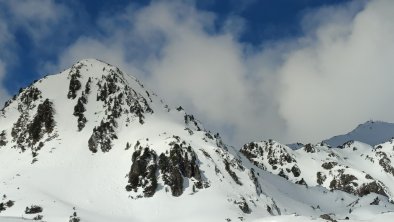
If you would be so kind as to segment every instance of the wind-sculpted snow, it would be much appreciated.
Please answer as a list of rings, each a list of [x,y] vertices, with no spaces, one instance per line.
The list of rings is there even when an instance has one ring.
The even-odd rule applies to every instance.
[[[367,217],[394,210],[394,206],[390,202],[394,188],[392,181],[393,173],[393,149],[390,141],[373,148],[361,143],[349,144],[343,149],[330,149],[323,145],[308,145],[296,151],[273,141],[247,144],[239,151],[223,142],[219,134],[208,131],[197,118],[180,107],[175,109],[168,106],[154,93],[147,89],[136,79],[124,73],[114,66],[92,59],[79,61],[61,73],[44,77],[24,89],[6,103],[0,114],[0,199],[0,221],[22,221],[29,220],[58,222],[145,221],[251,221],[266,217],[297,214],[316,219],[327,215],[336,220],[348,218],[358,220],[366,217],[363,212],[369,212]]]

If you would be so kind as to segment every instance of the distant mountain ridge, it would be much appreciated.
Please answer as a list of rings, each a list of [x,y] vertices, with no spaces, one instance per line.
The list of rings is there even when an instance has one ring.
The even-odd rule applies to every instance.
[[[324,142],[333,147],[338,147],[349,141],[357,141],[365,143],[374,146],[378,144],[383,143],[389,140],[394,137],[394,123],[390,123],[381,121],[373,121],[371,120],[359,125],[353,130],[347,134],[335,136],[323,141]]]

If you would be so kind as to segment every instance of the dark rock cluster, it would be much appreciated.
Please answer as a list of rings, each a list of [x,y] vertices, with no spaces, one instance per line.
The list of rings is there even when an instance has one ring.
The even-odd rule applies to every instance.
[[[278,175],[286,179],[299,177],[301,175],[301,171],[297,164],[296,160],[294,158],[285,148],[278,144],[276,144],[271,140],[265,141],[260,144],[256,143],[250,143],[245,145],[240,151],[242,154],[256,166],[264,170],[271,169],[277,172]],[[268,162],[268,166],[265,165],[264,162]]]
[[[128,183],[129,183],[126,187],[126,191],[136,191],[140,186],[143,190],[144,196],[149,197],[153,196],[156,190],[157,186],[157,180],[156,176],[157,166],[157,156],[155,151],[148,148],[143,148],[145,149],[140,149],[134,152],[132,156],[132,160],[133,162],[129,174],[129,178]]]
[[[239,207],[243,213],[250,214],[252,212],[250,208],[245,199],[245,198],[242,197],[240,201],[235,201],[235,202]]]
[[[33,144],[34,144],[40,140],[45,133],[51,133],[53,130],[55,125],[55,121],[53,116],[54,112],[53,103],[47,99],[44,102],[38,105],[37,112],[33,119],[33,121],[28,126],[29,138],[32,140]]]
[[[4,212],[7,208],[11,208],[14,205],[15,201],[9,200],[5,200],[7,199],[6,195],[3,195],[3,199],[1,203],[0,201],[0,214],[3,210]]]
[[[43,212],[43,208],[41,206],[35,205],[31,205],[30,207],[26,207],[25,210],[25,214],[35,214]]]
[[[8,143],[6,135],[6,131],[4,130],[2,130],[0,134],[0,147],[3,146],[4,146]]]
[[[33,157],[37,155],[37,151],[43,146],[43,142],[39,140],[41,140],[46,133],[48,135],[48,139],[52,138],[55,125],[53,103],[47,99],[45,101],[38,105],[36,112],[32,120],[30,120],[28,110],[23,109],[16,123],[15,122],[11,131],[12,141],[16,143],[16,147],[21,149],[23,152],[27,148],[31,148]]]
[[[177,143],[173,142],[171,146],[170,150],[157,156],[156,152],[147,147],[143,148],[141,147],[133,153],[132,161],[133,161],[129,174],[129,183],[126,187],[126,190],[131,191],[136,191],[140,188],[142,188],[145,197],[149,197],[153,196],[158,185],[157,182],[157,178],[160,174],[165,186],[166,184],[171,189],[172,196],[181,196],[184,190],[184,179],[190,179],[193,184],[193,189],[194,193],[198,189],[208,188],[209,184],[203,180],[203,177],[200,171],[197,156],[190,146],[185,146],[185,143]]]
[[[69,90],[67,96],[67,98],[71,99],[75,99],[77,95],[77,91],[81,89],[81,83],[79,79],[81,77],[80,72],[80,68],[84,65],[80,63],[75,65],[71,68],[69,75],[70,81],[69,86]]]
[[[391,161],[388,157],[386,153],[382,151],[378,151],[374,154],[379,158],[379,164],[383,169],[386,172],[394,176],[394,167],[392,165]]]
[[[333,190],[339,190],[356,195],[361,197],[367,195],[371,193],[374,193],[389,197],[383,184],[378,181],[374,180],[370,182],[361,184],[358,184],[358,178],[353,175],[349,174],[345,174],[340,172],[340,174],[335,176],[333,180],[330,183],[329,187]]]
[[[89,150],[95,153],[100,149],[103,152],[108,152],[112,147],[112,143],[110,142],[114,139],[117,139],[116,132],[115,134],[114,126],[116,126],[116,123],[112,122],[107,122],[101,121],[100,125],[98,127],[94,127],[93,132],[91,136],[88,141],[88,144]]]
[[[79,131],[80,131],[84,128],[87,121],[86,117],[85,117],[84,113],[86,110],[85,106],[87,103],[88,98],[87,97],[90,92],[91,77],[90,79],[90,76],[85,86],[85,89],[82,93],[81,97],[79,97],[77,103],[74,107],[74,111],[73,115],[77,117],[78,117],[77,123],[78,122],[77,126]]]
[[[70,215],[69,222],[80,222],[81,221],[80,217],[78,217],[76,212],[75,211],[71,217]]]
[[[93,132],[88,142],[89,148],[92,152],[96,152],[100,149],[104,152],[111,150],[111,143],[113,139],[118,139],[115,130],[118,126],[118,119],[123,115],[127,115],[126,126],[131,119],[138,118],[138,122],[143,125],[146,113],[153,113],[146,99],[131,88],[125,83],[120,71],[115,71],[111,69],[108,75],[103,75],[101,79],[97,83],[98,88],[97,97],[97,101],[101,101],[103,104],[105,116],[103,118],[99,126],[94,127]],[[85,109],[83,105],[84,100],[82,100],[76,104],[75,115],[79,115],[79,127],[83,127],[87,120],[82,116]],[[85,94],[90,91],[90,82],[85,89]]]

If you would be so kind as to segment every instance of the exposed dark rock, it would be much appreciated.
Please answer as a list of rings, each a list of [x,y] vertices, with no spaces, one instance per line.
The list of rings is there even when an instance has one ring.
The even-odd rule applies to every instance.
[[[337,147],[341,149],[352,147],[350,146],[354,144],[354,140],[350,140],[346,142],[339,146]]]
[[[321,218],[325,220],[333,222],[337,222],[338,221],[334,219],[328,214],[322,214],[324,215],[320,215],[320,219]]]
[[[6,133],[4,129],[2,132],[1,130],[0,137],[0,147],[3,146],[5,146],[7,143]]]
[[[259,196],[262,192],[262,189],[257,177],[256,178],[255,172],[253,168],[251,168],[249,175],[250,178],[255,186],[257,196],[258,194]]]
[[[31,109],[34,107],[33,102],[39,100],[37,99],[42,98],[40,90],[32,86],[30,87],[29,87],[24,90],[20,91],[20,97],[21,104],[18,104],[18,109],[21,113],[22,112],[26,109]]]
[[[193,184],[196,188],[201,189],[207,186],[207,183],[203,182],[201,173],[199,167],[197,157],[193,150],[190,146],[184,148],[182,143],[180,144],[174,143],[170,149],[169,156],[168,156],[163,153],[159,156],[159,168],[163,176],[164,183],[170,187],[173,196],[180,196],[183,192],[183,178],[193,178],[197,181]]]
[[[114,125],[117,125],[116,124],[113,119],[112,121],[106,122],[102,121],[100,125],[100,126],[94,128],[91,136],[88,142],[89,150],[90,150],[94,153],[95,153],[100,149],[104,152],[108,152],[112,147],[111,142],[113,139],[117,139],[117,137],[114,130]]]
[[[369,204],[371,205],[379,205],[380,201],[381,200],[377,197],[373,200],[374,201]]]
[[[28,127],[29,137],[32,140],[33,144],[39,141],[45,132],[46,133],[50,134],[53,130],[55,125],[54,116],[53,118],[54,111],[52,102],[50,102],[47,98],[43,103],[38,106],[37,112],[32,122]]]
[[[194,127],[196,131],[201,131],[201,129],[197,121],[194,117],[195,116],[191,115],[185,114],[184,119],[185,124],[190,127]],[[212,136],[209,135],[210,138],[213,139]]]
[[[80,76],[81,77],[80,73],[80,69],[82,66],[82,64],[79,64],[72,67],[69,74],[70,78],[69,91],[67,95],[67,98],[70,99],[75,99],[77,95],[76,96],[77,91],[81,88],[81,83],[79,80]]]
[[[341,174],[339,178],[333,179],[330,183],[330,189],[340,190],[350,193],[356,194],[358,192],[356,192],[354,184],[351,182],[358,179],[354,175],[346,174]]]
[[[237,203],[239,207],[242,211],[243,213],[250,214],[251,212],[251,208],[250,210],[249,206],[244,198],[241,199],[243,200]]]
[[[4,204],[9,208],[13,206],[15,202],[11,200],[9,200]]]
[[[389,173],[394,176],[394,168],[391,163],[391,160],[388,158],[386,153],[381,151],[377,151],[379,152],[376,152],[376,156],[380,157],[379,164],[383,168],[385,172]]]
[[[301,180],[295,182],[296,184],[308,186],[307,185],[305,181],[304,178],[301,178]]]
[[[339,164],[336,162],[326,162],[321,165],[324,169],[328,170],[333,168],[335,166]]]
[[[74,212],[72,216],[70,216],[69,222],[80,222],[81,221],[79,217],[78,217],[76,212]]]
[[[322,185],[324,182],[326,180],[327,176],[321,172],[317,172],[317,183],[320,185]]]
[[[225,158],[224,162],[225,166],[225,170],[228,172],[231,177],[238,185],[242,185],[242,184],[239,179],[235,172],[232,171],[230,165],[230,164]]]
[[[285,178],[287,181],[289,179],[287,175],[284,173],[284,172],[282,168],[278,174],[278,176]]]
[[[367,184],[363,184],[358,190],[357,193],[359,196],[363,196],[367,195],[371,193],[374,193],[379,194],[384,196],[389,197],[389,196],[386,192],[383,186],[380,182],[374,181],[372,182]]]
[[[137,191],[138,187],[143,188],[143,192],[145,197],[149,197],[153,196],[156,190],[157,186],[157,180],[156,176],[157,166],[157,156],[154,150],[150,150],[149,148],[146,148],[142,150],[141,149],[134,152],[132,158],[133,162],[129,174],[129,185],[125,188],[129,191],[133,190]]]
[[[30,206],[32,207],[26,207],[25,212],[25,214],[35,214],[40,213],[44,210],[43,209],[41,206],[35,205]]]
[[[85,91],[84,91],[87,96],[90,92],[91,88],[91,84],[92,80],[91,82],[91,77],[89,77],[87,82],[86,83],[85,87]]]
[[[315,153],[316,151],[313,145],[312,147],[312,144],[306,144],[304,148],[304,150],[308,153]]]
[[[291,167],[291,172],[293,173],[294,177],[299,177],[301,173],[301,171],[298,167],[297,165],[293,165],[292,169]]]
[[[88,103],[87,102],[87,99],[84,93],[83,94],[80,98],[79,98],[77,103],[74,108],[74,111],[73,115],[78,117],[78,122],[77,127],[78,125],[78,130],[80,131],[84,128],[87,121],[86,116],[85,118],[84,113],[86,110],[84,104]]]
[[[42,220],[43,219],[43,215],[38,214],[38,216],[37,214],[34,218],[33,216],[33,220]]]
[[[182,195],[183,191],[183,178],[177,166],[176,165],[174,166],[172,162],[169,157],[168,157],[163,154],[161,154],[159,158],[159,167],[163,175],[163,179],[165,184],[169,186],[170,186],[171,190],[173,196],[178,196]]]

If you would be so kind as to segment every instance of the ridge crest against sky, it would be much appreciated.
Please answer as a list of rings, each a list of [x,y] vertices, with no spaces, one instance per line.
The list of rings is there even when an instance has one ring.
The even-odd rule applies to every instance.
[[[278,0],[216,1],[212,0],[192,1],[104,1],[0,0],[0,103],[34,80],[67,68],[82,58],[97,58],[119,67],[126,73],[137,77],[172,106],[182,105],[188,112],[196,115],[210,129],[221,132],[223,138],[233,144],[238,145],[251,141],[273,138],[282,142],[317,142],[335,135],[348,132],[360,123],[370,119],[394,122],[393,107],[394,83],[394,46],[391,41],[394,37],[394,0],[378,0],[343,1],[304,0],[290,1]]]

